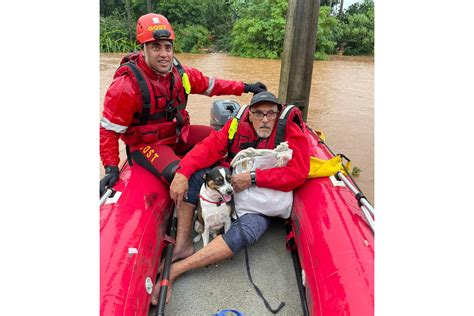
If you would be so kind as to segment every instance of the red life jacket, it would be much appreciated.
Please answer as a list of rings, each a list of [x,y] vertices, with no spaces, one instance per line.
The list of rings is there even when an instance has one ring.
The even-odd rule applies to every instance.
[[[284,104],[282,110],[276,120],[277,121],[271,134],[268,138],[264,139],[259,138],[254,129],[251,122],[248,121],[249,111],[249,107],[247,106],[240,111],[234,119],[238,121],[237,131],[233,134],[230,127],[229,132],[229,139],[227,160],[230,162],[239,151],[251,147],[258,149],[275,149],[279,144],[285,140],[286,131],[293,122],[297,123],[300,128],[305,132],[305,126],[303,122],[301,111],[294,105],[288,105]]]
[[[166,86],[156,80],[152,80],[137,66],[137,62],[140,55],[139,53],[133,53],[126,56],[122,59],[121,64],[115,73],[114,78],[127,74],[136,82],[141,94],[142,100],[142,111],[134,114],[134,118],[127,130],[121,137],[124,142],[128,145],[135,145],[141,143],[175,144],[183,126],[189,123],[189,117],[187,111],[185,111],[188,96],[183,86],[182,77],[185,72],[178,60],[174,58],[172,70],[170,74],[171,78],[170,85]]]

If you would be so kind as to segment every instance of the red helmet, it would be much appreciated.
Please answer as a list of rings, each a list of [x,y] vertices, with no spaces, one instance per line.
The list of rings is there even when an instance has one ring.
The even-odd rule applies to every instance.
[[[140,17],[137,22],[136,31],[136,38],[138,43],[143,44],[152,41],[160,39],[165,39],[173,41],[175,38],[174,32],[166,17],[158,14],[153,13],[149,13]]]

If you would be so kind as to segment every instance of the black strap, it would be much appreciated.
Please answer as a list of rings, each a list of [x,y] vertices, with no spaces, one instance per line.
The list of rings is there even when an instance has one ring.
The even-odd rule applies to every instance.
[[[148,121],[150,116],[151,106],[151,99],[149,90],[146,82],[140,70],[133,61],[129,61],[121,65],[127,67],[131,70],[135,77],[137,81],[140,91],[142,98],[143,108],[140,114],[139,121],[139,125],[146,125]]]
[[[149,121],[155,121],[160,119],[167,118],[169,114],[167,113],[166,109],[162,109],[150,115],[149,116]],[[175,107],[174,108],[178,111],[182,110],[182,109],[186,108],[186,104],[183,103]],[[135,113],[134,114],[134,118],[139,119],[140,115],[141,114],[137,112]],[[131,126],[135,126],[140,125],[142,124],[131,124]]]
[[[173,96],[174,80],[174,76],[171,71],[170,92],[170,100],[167,100],[167,108],[163,110],[150,115],[151,109],[151,98],[148,86],[141,71],[135,63],[127,55],[124,59],[125,63],[120,66],[126,66],[131,70],[135,77],[141,93],[143,108],[140,113],[135,113],[134,117],[139,120],[139,124],[131,124],[134,125],[146,125],[149,120],[157,120],[163,118],[167,118],[171,120],[176,116],[177,122],[177,132],[179,136],[181,133],[181,129],[184,124],[184,119],[179,111],[185,109],[187,105],[188,95],[185,91],[185,102],[182,103],[175,107],[171,106],[174,102]],[[178,60],[175,57],[173,63],[176,66],[181,78],[185,72],[184,68]]]
[[[144,155],[141,151],[137,150],[130,153],[130,158],[139,165],[143,167],[152,173],[161,180],[165,180],[169,185],[173,179],[179,163],[181,161],[177,160],[173,161],[166,166],[161,172],[155,168],[155,167]]]
[[[275,141],[275,148],[282,142],[284,141],[287,122],[289,115],[293,110],[294,108],[298,108],[294,105],[287,105],[283,110],[278,120]],[[303,132],[304,131],[303,127],[303,123],[298,115],[294,115],[292,119],[300,128]]]
[[[170,120],[170,121],[174,118],[176,118],[177,125],[176,126],[176,133],[179,137],[181,134],[181,129],[184,124],[184,120],[183,117],[176,107],[173,106],[174,100],[173,95],[173,91],[175,80],[174,74],[171,71],[170,76],[170,88],[169,86],[170,99],[167,100],[166,112],[168,120]]]
[[[171,183],[173,179],[179,164],[180,160],[176,160],[172,162],[167,166],[166,166],[162,172],[162,176],[169,182],[167,183]]]
[[[127,160],[129,165],[132,166],[133,164],[132,156],[131,155],[130,148],[127,144],[125,148],[126,150]]]
[[[249,263],[247,247],[245,245],[244,249],[245,255],[245,259],[247,274],[250,281],[254,287],[256,292],[263,301],[265,306],[268,310],[274,314],[276,314],[285,306],[285,302],[280,302],[280,305],[275,309],[273,309],[263,295],[261,291],[254,282],[251,275]],[[237,218],[239,230],[242,238],[245,242],[247,244],[248,242],[243,231],[242,226],[241,228],[240,218],[237,213],[237,211],[235,211]]]
[[[278,120],[276,128],[275,147],[275,148],[282,142],[283,142],[285,135],[286,126],[289,114],[295,106],[296,105],[287,105],[283,110]]]

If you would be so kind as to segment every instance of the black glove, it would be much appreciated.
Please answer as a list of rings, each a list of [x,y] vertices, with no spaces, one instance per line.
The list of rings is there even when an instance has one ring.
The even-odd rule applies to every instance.
[[[111,188],[118,181],[119,177],[119,168],[116,166],[105,166],[105,176],[101,179],[100,184],[100,196],[102,196],[106,189],[107,188]]]
[[[250,84],[244,83],[244,92],[247,93],[251,92],[254,94],[261,93],[259,92],[267,91],[267,89],[266,85],[260,82],[255,82],[257,83]]]

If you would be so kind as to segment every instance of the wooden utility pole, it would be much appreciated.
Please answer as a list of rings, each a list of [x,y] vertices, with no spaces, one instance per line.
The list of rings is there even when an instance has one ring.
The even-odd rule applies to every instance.
[[[126,8],[127,20],[128,28],[129,38],[131,42],[133,39],[132,30],[131,13],[131,7],[130,0],[125,0]]]
[[[147,13],[151,13],[152,11],[152,0],[147,0]]]
[[[317,26],[320,2],[319,0],[289,0],[288,5],[287,20],[283,50],[281,58],[282,60],[280,76],[279,93],[279,97],[280,101],[296,105],[301,109],[305,122],[307,116],[312,77],[316,39]]]

